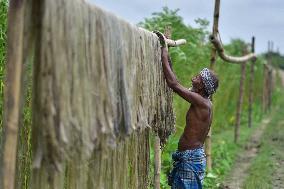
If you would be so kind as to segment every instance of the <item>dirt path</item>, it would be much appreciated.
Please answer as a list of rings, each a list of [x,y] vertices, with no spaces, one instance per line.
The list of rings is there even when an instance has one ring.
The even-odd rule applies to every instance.
[[[225,181],[223,185],[223,189],[241,189],[241,187],[244,181],[248,175],[248,169],[251,165],[252,161],[257,154],[260,146],[260,140],[263,133],[263,132],[270,121],[269,119],[266,119],[262,121],[261,125],[252,136],[249,142],[246,144],[245,149],[242,154],[240,154],[237,158],[234,168],[231,170],[233,170],[229,175]]]

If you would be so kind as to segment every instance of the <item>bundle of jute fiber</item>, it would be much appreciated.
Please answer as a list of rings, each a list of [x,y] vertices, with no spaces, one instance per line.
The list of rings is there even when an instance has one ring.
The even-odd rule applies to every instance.
[[[43,0],[39,2],[27,0],[25,7],[34,6],[40,10],[32,11],[33,15],[30,20],[25,18],[25,22],[35,22],[31,31],[38,37],[30,39],[34,46],[33,50],[25,56],[33,57],[34,80],[33,85],[33,130],[32,147],[34,152],[32,183],[32,188],[48,188],[50,184],[54,187],[61,188],[68,185],[68,188],[92,188],[97,185],[101,188],[146,188],[149,171],[149,127],[160,136],[162,145],[174,129],[174,119],[172,105],[172,93],[166,85],[162,71],[160,56],[160,47],[158,39],[155,34],[130,24],[110,13],[80,0]],[[29,42],[27,38],[23,42]],[[125,178],[128,174],[129,178]]]

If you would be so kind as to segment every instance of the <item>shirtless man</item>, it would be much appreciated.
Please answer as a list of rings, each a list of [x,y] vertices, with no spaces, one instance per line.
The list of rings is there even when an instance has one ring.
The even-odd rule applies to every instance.
[[[215,92],[218,86],[218,79],[214,73],[205,67],[200,73],[191,79],[192,83],[192,88],[188,89],[184,87],[177,81],[176,77],[171,68],[171,63],[166,44],[164,35],[159,32],[155,32],[159,37],[161,44],[163,72],[168,86],[176,93],[191,104],[186,115],[186,125],[183,133],[179,141],[178,150],[172,156],[174,163],[174,167],[169,176],[168,180],[173,189],[198,189],[202,188],[202,183],[204,178],[206,165],[206,158],[203,147],[207,135],[212,121],[212,104],[209,97]]]

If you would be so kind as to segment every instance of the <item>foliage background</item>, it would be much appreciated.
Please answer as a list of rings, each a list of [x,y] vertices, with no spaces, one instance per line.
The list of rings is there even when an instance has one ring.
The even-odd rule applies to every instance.
[[[214,97],[214,119],[212,127],[213,155],[213,171],[207,174],[204,184],[206,188],[218,188],[226,174],[233,164],[236,153],[241,149],[242,145],[257,126],[263,115],[261,111],[262,83],[262,70],[267,54],[259,56],[255,66],[255,81],[254,90],[255,102],[253,106],[253,117],[254,123],[252,129],[247,128],[248,92],[247,88],[249,79],[250,78],[246,77],[246,85],[241,126],[241,136],[239,145],[233,144],[233,130],[235,119],[237,99],[239,95],[240,65],[230,64],[226,63],[219,59],[217,61],[215,71],[219,77],[220,82],[218,91]],[[202,19],[196,19],[197,27],[193,27],[184,23],[182,18],[178,14],[178,10],[171,10],[165,7],[161,12],[153,13],[152,17],[146,19],[138,25],[151,31],[156,30],[164,31],[165,26],[170,26],[173,28],[172,39],[185,38],[188,42],[186,45],[175,48],[171,48],[170,52],[174,66],[174,70],[181,84],[188,87],[191,85],[190,81],[191,77],[197,74],[204,67],[209,67],[211,49],[211,45],[208,41],[208,36],[210,32],[208,27],[209,21]],[[31,85],[28,81],[27,95],[25,97],[25,102],[23,122],[20,132],[18,159],[23,168],[18,167],[18,170],[23,170],[23,172],[18,172],[17,176],[22,178],[23,183],[17,183],[20,188],[29,188],[29,184],[31,164],[31,146],[30,142],[31,132]],[[169,188],[166,183],[166,176],[171,168],[171,154],[176,150],[179,138],[185,125],[185,115],[190,105],[177,96],[174,96],[174,105],[176,117],[176,133],[171,136],[162,154],[162,179],[161,177],[162,188]],[[8,0],[0,0],[0,85],[0,144],[2,147],[3,109],[3,98],[6,46],[7,14]],[[224,46],[227,52],[232,55],[242,55],[242,46],[248,43],[240,39],[233,39],[230,43]],[[283,56],[278,53],[272,53],[274,65],[282,67],[284,65]],[[27,80],[31,80],[32,68],[28,68],[28,75]],[[249,75],[249,65],[247,65],[247,75]],[[151,159],[153,159],[153,148],[151,154]],[[280,90],[277,86],[275,92]]]
[[[4,80],[5,65],[6,47],[6,42],[7,24],[7,15],[8,1],[4,0],[0,0],[0,100],[0,113],[1,119],[3,116],[3,98]],[[0,121],[0,134],[2,130],[3,120],[2,118]]]
[[[215,70],[219,78],[219,88],[213,98],[214,110],[214,117],[212,125],[212,141],[213,149],[212,153],[213,161],[213,171],[207,174],[204,184],[205,188],[219,188],[226,174],[231,168],[234,162],[236,154],[240,151],[242,146],[256,127],[263,115],[261,105],[263,85],[263,64],[265,64],[265,55],[259,55],[254,67],[255,71],[254,96],[253,113],[253,128],[249,129],[247,125],[248,115],[248,88],[250,64],[249,62],[246,67],[246,74],[244,98],[242,110],[241,123],[240,143],[237,145],[233,143],[234,130],[234,126],[236,118],[236,114],[237,100],[239,96],[239,86],[241,74],[241,66],[237,64],[230,64],[218,58],[216,63]],[[184,23],[182,18],[178,14],[178,9],[174,10],[164,7],[162,11],[153,13],[151,17],[144,20],[138,25],[151,31],[156,30],[163,31],[166,26],[172,26],[172,39],[179,39],[183,38],[187,40],[187,44],[180,47],[170,49],[170,54],[172,59],[174,70],[180,83],[187,87],[191,87],[191,77],[199,73],[202,68],[209,67],[210,63],[211,45],[208,41],[208,36],[210,32],[208,27],[209,21],[199,18],[195,20],[197,27],[193,27]],[[170,188],[167,185],[167,175],[172,168],[171,161],[171,155],[177,148],[179,138],[183,131],[185,124],[185,115],[190,105],[176,94],[174,97],[174,105],[176,117],[176,133],[170,137],[169,141],[162,153],[162,169],[161,180],[162,188]],[[241,39],[232,39],[230,43],[224,46],[227,53],[234,56],[241,56],[243,52],[243,47],[247,45],[250,49],[250,43]],[[151,159],[153,159],[153,150]]]

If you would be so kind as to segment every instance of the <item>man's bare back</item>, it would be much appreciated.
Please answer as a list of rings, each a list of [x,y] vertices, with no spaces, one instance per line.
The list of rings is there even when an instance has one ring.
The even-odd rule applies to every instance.
[[[186,125],[184,129],[184,131],[180,138],[178,146],[178,150],[181,151],[185,151],[185,150],[198,148],[202,146],[205,140],[209,130],[212,120],[212,105],[209,99],[208,100],[208,106],[206,107],[199,107],[195,105],[192,104],[189,109],[186,115]]]

